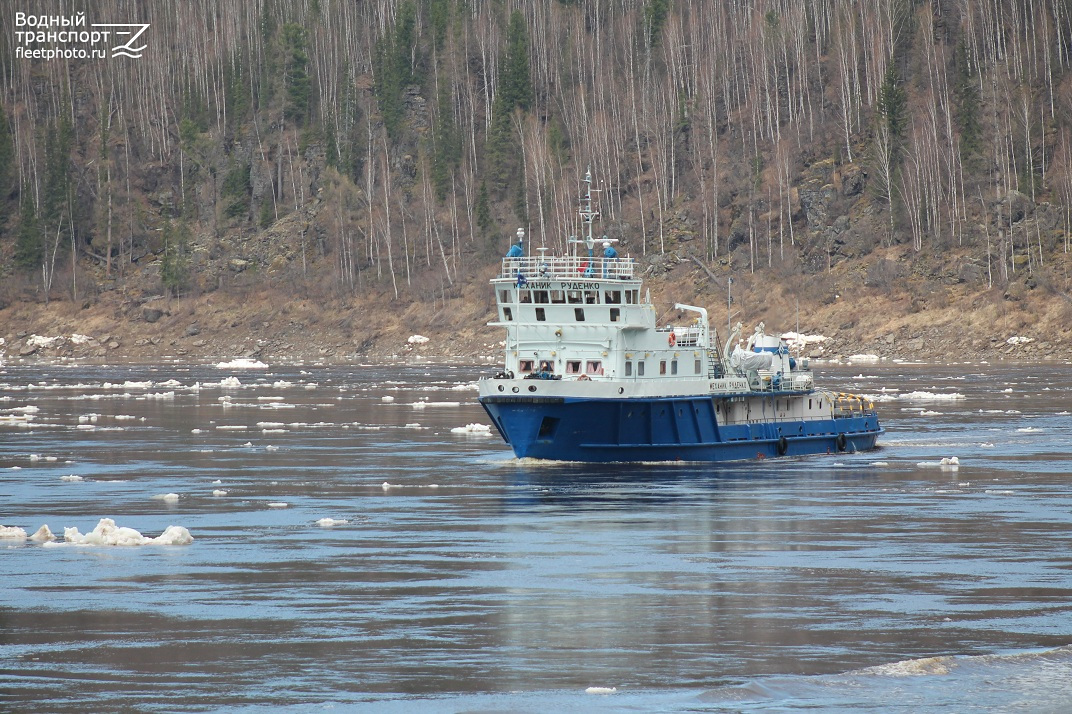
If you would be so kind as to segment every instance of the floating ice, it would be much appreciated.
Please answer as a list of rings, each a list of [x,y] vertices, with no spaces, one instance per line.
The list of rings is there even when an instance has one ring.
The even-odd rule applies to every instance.
[[[268,445],[266,446],[265,447],[265,451],[273,452],[278,450],[279,447],[274,445]]]
[[[25,540],[27,537],[26,531],[20,527],[12,526],[0,526],[0,539],[4,539]]]
[[[1033,433],[1041,431],[1041,429],[1034,427],[1023,427],[1015,430],[1020,433]]]
[[[64,528],[64,542],[75,545],[115,545],[124,546],[156,544],[161,545],[183,545],[191,543],[193,539],[189,531],[185,527],[171,525],[159,536],[155,538],[144,537],[138,530],[126,527],[117,527],[114,520],[109,518],[102,518],[96,527],[89,533],[82,535],[77,528]]]
[[[451,433],[460,434],[486,436],[491,436],[491,430],[490,426],[478,423],[471,423],[461,427],[455,427],[451,429]]]
[[[889,462],[883,461],[873,461],[875,462],[870,462],[869,466],[884,467],[889,466]]]
[[[246,358],[237,358],[227,362],[220,362],[215,366],[219,369],[268,369],[268,365],[260,361]]]
[[[55,539],[54,535],[51,531],[47,524],[43,524],[29,539],[36,542],[42,542],[51,541]]]
[[[216,489],[211,493],[215,497],[222,497],[228,495],[228,491],[220,489]]]
[[[394,402],[395,398],[394,397],[389,395],[386,395],[381,397],[381,401],[387,403]]]
[[[1014,491],[1010,490],[991,490],[989,489],[984,492],[989,495],[1014,495]]]
[[[270,502],[266,505],[270,508],[286,508],[290,505],[285,502]]]
[[[933,462],[918,462],[917,467],[939,467],[945,470],[954,470],[959,468],[959,461],[958,457],[954,456],[952,457],[943,457],[941,460]]]
[[[335,519],[328,517],[319,519],[316,523],[321,527],[327,528],[346,524],[350,521],[343,519]]]
[[[160,494],[150,497],[154,500],[160,500],[167,503],[175,503],[179,501],[180,497],[177,493],[168,493],[164,494]]]
[[[293,386],[293,383],[288,381],[282,380],[277,380],[271,385],[275,388],[288,388]]]
[[[60,480],[66,482],[80,482],[84,481],[84,477],[74,474],[61,476]]]
[[[191,430],[192,435],[193,434],[200,434],[205,432],[201,429],[197,428]]]
[[[416,334],[409,337],[407,341],[410,344],[416,344],[418,345],[427,343],[431,340],[429,338],[418,334]]]
[[[955,392],[951,393],[935,393],[927,391],[916,391],[901,394],[900,397],[902,399],[918,401],[947,401],[961,400],[965,398],[963,394]]]
[[[608,695],[617,693],[617,687],[608,687],[590,686],[584,691],[588,694],[599,695]]]
[[[222,388],[241,388],[242,384],[238,378],[233,376],[231,376],[221,380],[219,384]]]
[[[879,362],[881,358],[879,355],[871,354],[856,354],[848,357],[847,362]]]

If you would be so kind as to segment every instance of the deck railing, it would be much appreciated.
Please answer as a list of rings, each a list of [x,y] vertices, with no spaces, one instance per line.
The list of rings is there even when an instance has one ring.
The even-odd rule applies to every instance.
[[[529,257],[503,258],[500,277],[517,280],[519,272],[527,280],[551,279],[556,280],[600,279],[629,279],[634,278],[635,260],[631,258],[575,257]]]

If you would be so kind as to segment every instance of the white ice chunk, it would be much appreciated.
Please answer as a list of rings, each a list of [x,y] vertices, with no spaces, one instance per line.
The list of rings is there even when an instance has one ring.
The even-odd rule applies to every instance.
[[[228,491],[220,489],[215,489],[211,494],[215,497],[223,497],[228,495]]]
[[[230,361],[217,363],[216,368],[221,369],[268,369],[268,365],[260,361],[246,358],[237,358]]]
[[[55,537],[47,524],[43,524],[29,539],[35,542],[45,542],[55,540]]]
[[[0,526],[0,539],[25,540],[27,537],[25,530],[20,527],[12,526]]]
[[[64,528],[64,542],[76,545],[114,545],[123,546],[157,544],[162,545],[183,545],[191,543],[193,539],[188,530],[180,526],[169,526],[158,538],[149,538],[144,536],[137,530],[125,527],[117,527],[114,520],[109,518],[102,518],[94,530],[86,534],[81,534],[77,528]]]
[[[315,522],[321,527],[327,528],[332,527],[339,525],[343,525],[348,523],[348,521],[344,519],[336,519],[328,517],[324,517]]]
[[[80,482],[84,481],[84,477],[74,474],[61,476],[60,480],[66,482]]]
[[[269,508],[286,508],[290,505],[285,502],[271,502],[267,504]]]
[[[180,497],[177,493],[168,493],[164,494],[160,494],[150,497],[154,500],[160,500],[166,503],[175,503],[179,501]]]
[[[478,423],[471,423],[461,427],[455,427],[451,429],[451,433],[460,434],[484,436],[491,436],[491,428],[490,426]]]

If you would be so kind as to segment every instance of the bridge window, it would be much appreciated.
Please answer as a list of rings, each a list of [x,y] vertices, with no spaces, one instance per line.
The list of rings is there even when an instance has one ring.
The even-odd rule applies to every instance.
[[[537,321],[546,321],[545,308],[538,307],[535,308],[536,318]]]
[[[501,303],[507,303],[512,302],[512,291],[507,289],[499,291]]]
[[[531,373],[533,370],[534,361],[530,359],[524,359],[519,361],[519,373]]]
[[[588,360],[586,367],[586,373],[590,375],[602,375],[603,371],[602,364],[600,360]]]
[[[599,292],[596,290],[586,290],[584,294],[585,294],[585,304],[598,304]]]
[[[504,307],[503,311],[504,321],[512,321],[512,311],[510,307]]]
[[[608,290],[604,292],[605,303],[610,304],[621,304],[621,290]]]
[[[556,304],[560,304],[565,303],[565,294],[563,290],[552,290],[550,293],[551,303]]]
[[[567,293],[567,299],[568,303],[573,304],[582,304],[583,302],[581,291],[575,290],[568,290]]]
[[[524,303],[532,303],[531,291],[527,290],[518,290],[519,298],[519,302]]]
[[[549,303],[549,296],[548,291],[544,290],[534,290],[533,293],[533,299],[535,303],[544,304]]]
[[[615,307],[610,309],[610,322],[616,322],[620,321],[620,308]]]
[[[575,317],[577,322],[585,321],[585,316],[583,308],[575,308]]]
[[[576,374],[580,373],[581,369],[581,360],[567,360],[566,365],[566,374]]]

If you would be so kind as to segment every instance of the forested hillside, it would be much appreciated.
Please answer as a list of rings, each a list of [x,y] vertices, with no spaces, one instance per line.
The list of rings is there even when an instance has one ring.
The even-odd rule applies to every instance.
[[[370,0],[103,0],[83,8],[55,1],[21,0],[0,6],[0,304],[65,300],[88,305],[115,290],[132,299],[281,290],[301,297],[411,301],[431,293],[446,301],[486,273],[520,225],[535,243],[560,248],[577,227],[577,195],[588,165],[600,186],[601,228],[658,275],[686,263],[712,288],[731,271],[757,292],[764,281],[789,287],[808,305],[829,303],[849,287],[905,294],[912,311],[946,305],[949,285],[1014,301],[1029,293],[1067,302],[1072,205],[1072,8],[1070,0],[812,0]],[[66,18],[74,24],[148,23],[141,57],[27,58],[25,50],[90,45],[55,40]]]

